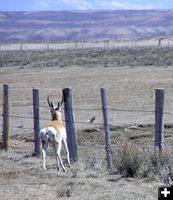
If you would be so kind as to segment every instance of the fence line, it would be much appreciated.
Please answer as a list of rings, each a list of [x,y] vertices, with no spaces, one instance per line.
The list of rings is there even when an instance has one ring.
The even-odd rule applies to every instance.
[[[124,109],[107,109],[107,111],[122,112],[132,112],[147,113],[155,113],[154,109],[153,111],[145,110],[147,111],[138,110],[126,109],[128,110]],[[28,119],[34,119],[34,117],[32,116],[25,116],[13,115],[9,115],[10,118]],[[101,110],[99,111],[103,110],[101,108],[93,109],[85,108],[87,109],[83,108],[74,108],[73,111],[79,111],[77,110],[82,111],[80,110],[87,111],[98,111]],[[81,121],[75,121],[73,122],[78,123],[92,125],[102,125],[104,124],[99,124],[87,122]],[[163,112],[164,115],[173,115],[173,113],[167,112]],[[45,118],[39,117],[40,120],[50,120],[50,118]],[[41,106],[40,104],[40,107],[43,107],[48,108],[48,106]],[[3,117],[7,115],[5,114],[0,115]],[[32,104],[28,106],[33,106]],[[66,122],[66,120],[62,120],[65,122]],[[115,126],[113,125],[108,125],[111,126]],[[26,106],[28,105],[23,105]],[[14,107],[16,107],[15,105]]]
[[[99,128],[95,130],[98,131],[102,130],[103,129],[99,129],[103,126],[103,124],[95,123],[83,122],[75,121],[74,123],[78,124],[82,124],[94,126],[98,127]],[[134,127],[129,127],[129,125],[124,125],[123,127],[121,126],[110,124],[107,125],[111,128],[118,128],[116,129],[120,128],[129,129],[134,130],[132,129],[140,130],[140,127],[132,128]],[[20,127],[8,126],[12,129],[16,129],[23,130],[21,129],[26,130],[33,130],[33,127],[27,127],[21,126],[23,127],[18,126]],[[166,131],[165,129],[164,133],[168,134],[172,134],[173,132],[169,131]],[[155,131],[153,130],[152,132],[151,130],[148,132],[155,133]],[[3,125],[4,124],[0,124],[1,128]],[[153,129],[154,129],[154,125],[153,124]],[[65,120],[62,121],[65,122]]]
[[[88,41],[90,40],[82,41],[67,41],[63,43],[59,42],[38,42],[40,43],[34,42],[13,43],[0,43],[0,51],[29,51],[38,50],[47,51],[54,50],[77,49],[81,50],[90,48],[112,49],[116,48],[133,47],[133,48],[144,47],[148,46],[155,47],[159,47],[161,48],[166,47],[170,47],[173,45],[173,41],[172,38],[161,38],[155,39],[151,37],[152,38],[147,39],[143,39],[125,40],[124,41],[120,40],[112,39],[114,40],[106,40]]]
[[[173,115],[173,113],[167,112],[163,112],[164,115]]]
[[[75,96],[73,99],[73,101],[83,100],[85,101],[89,99],[101,98],[100,97],[99,92],[98,94],[97,94],[93,96],[89,96],[89,98],[87,95],[87,98],[83,97],[79,97]],[[31,90],[35,88],[35,87],[30,86],[32,87],[27,86],[29,87],[25,86],[27,87],[17,86],[17,88],[14,84],[14,87],[11,83],[10,86],[10,91],[13,90],[26,89]],[[43,88],[39,88],[39,90],[46,90],[47,92],[47,90],[51,91],[49,90],[57,91],[57,89],[55,88],[45,87]],[[141,90],[144,91],[141,93],[145,92],[149,92],[148,93],[152,92],[154,88],[150,90],[144,90],[146,89]],[[120,89],[114,89],[113,92],[117,92],[119,93],[123,91]],[[170,91],[173,92],[173,89],[171,88],[167,88],[166,91]],[[51,94],[50,97],[57,97],[57,95],[55,94]],[[0,88],[0,91],[4,89]],[[149,97],[148,99],[150,99]]]
[[[26,106],[30,107],[28,106],[33,106],[33,104],[16,104],[18,105],[12,104],[11,107],[28,107]]]
[[[89,99],[101,98],[100,97],[99,92],[98,94],[97,94],[93,96],[89,96],[89,98],[87,95],[87,98],[83,97],[74,97],[73,99],[74,101],[79,100],[85,100],[85,101]],[[14,85],[10,84],[10,91],[16,89],[14,90],[22,89],[26,89],[31,90],[35,88],[35,87],[30,86],[32,87],[26,86],[27,87],[17,86],[17,87]],[[43,88],[38,89],[41,90],[56,90],[54,91],[58,90],[55,88],[45,87]],[[148,92],[148,93],[152,92],[154,88],[153,88],[150,90],[146,89],[148,90],[143,89],[142,92],[143,90],[142,94],[144,92]],[[122,92],[122,90],[120,89],[114,89],[113,92]],[[166,92],[170,91],[173,92],[173,89],[172,88],[168,88],[167,87]],[[49,96],[53,97],[58,95],[53,94]],[[3,91],[2,87],[1,89],[0,87],[0,91]],[[134,89],[133,91],[135,91]]]
[[[155,133],[155,146],[159,146],[159,149],[162,150],[162,147],[160,146],[163,142],[163,131],[164,133],[163,126],[163,121],[162,123],[157,121],[156,116],[160,111],[155,106],[155,110],[151,110],[133,109],[126,109],[106,108],[101,107],[99,108],[76,108],[68,107],[68,112],[70,113],[74,111],[103,111],[103,110],[114,112],[129,112],[146,113],[150,113],[154,114],[155,112],[155,124],[158,123],[160,127],[163,127],[161,129],[157,129],[155,126],[155,131],[150,130],[150,132]],[[9,114],[3,111],[2,117],[5,118],[8,116],[10,118],[14,118],[27,119],[38,120],[36,121],[34,126],[38,126],[39,120],[45,120],[47,121],[52,119],[48,118],[43,118],[38,115],[37,117],[35,116],[21,116],[13,114]],[[67,117],[66,116],[64,120],[63,120],[66,124],[70,123],[79,124],[83,124],[101,127],[103,127],[104,124],[105,126],[105,121],[104,123],[100,123],[81,121],[75,121],[74,119]],[[34,106],[32,105],[36,102],[35,101],[33,97],[33,104],[28,103],[26,104],[21,104],[17,105],[13,104],[12,107],[25,107]],[[33,130],[33,128],[25,127],[15,127],[8,125],[8,128],[20,129]],[[162,108],[162,112],[157,116],[159,116],[159,118],[161,114],[163,119],[163,115],[171,115],[172,117],[173,113],[169,112],[165,112]],[[114,125],[108,122],[107,123],[107,128],[119,128],[119,126]],[[36,140],[36,134],[34,140],[37,141],[37,145],[35,147],[35,151],[39,150],[37,149],[39,144],[39,139],[37,138]],[[46,108],[48,108],[48,106],[43,105],[39,105],[39,107]],[[160,104],[157,99],[158,98],[154,97],[156,98],[155,103],[157,103],[159,107],[160,105]],[[35,130],[37,133],[38,138],[39,136],[39,128],[37,127],[37,131]],[[172,134],[173,133],[169,131],[165,131],[165,133],[170,134],[168,133]],[[110,149],[108,148],[106,148],[108,151],[110,154]],[[4,126],[4,120],[2,125]],[[72,114],[68,114],[69,116]],[[155,90],[158,91],[158,90],[159,89]],[[64,108],[65,110],[65,105]]]
[[[82,124],[94,126],[98,126],[99,128],[103,126],[103,123],[86,122],[82,121],[74,121],[75,124]],[[31,117],[26,116],[10,115],[9,116],[9,117],[14,118],[28,119],[32,119],[33,121],[34,117],[32,116],[33,117],[29,116]],[[20,129],[24,129],[33,130],[33,127],[29,128],[25,127],[18,127],[8,126],[11,128]],[[120,126],[109,123],[108,125],[109,127],[120,128]],[[40,117],[39,120],[47,121],[52,119],[49,118],[44,118]],[[69,122],[67,120],[64,119],[62,120],[64,123]],[[165,133],[170,133],[170,134],[173,132],[165,131]],[[4,124],[0,124],[1,127]],[[152,133],[155,133],[155,131],[152,131]],[[130,127],[129,128],[130,129],[134,129]],[[126,127],[126,124],[125,127],[125,128],[128,128],[128,127]],[[137,127],[137,129],[139,128],[141,127]],[[153,113],[155,112],[154,110]],[[4,116],[6,115],[1,115]],[[127,125],[128,126],[130,125]]]
[[[155,113],[154,109],[153,111],[145,110],[147,111],[145,111],[133,109],[107,109],[107,111],[120,112],[132,112],[147,113]],[[73,111],[99,111],[103,110],[100,108],[95,109],[85,108],[87,109],[83,108],[74,108]],[[25,116],[13,115],[9,115],[10,118],[28,119],[34,119],[34,117],[32,116]],[[104,124],[99,124],[87,122],[81,121],[75,121],[73,122],[78,123],[92,125],[102,125]],[[163,112],[164,115],[173,115],[173,113],[167,112]],[[39,117],[40,120],[50,120],[50,118],[45,118]],[[40,107],[48,108],[48,106],[44,106],[40,105]],[[5,114],[0,115],[3,117],[7,115]],[[62,120],[65,122],[68,120]],[[22,105],[24,106],[28,106],[29,105]],[[33,106],[32,104],[30,105],[29,106]],[[108,125],[111,126],[115,126],[113,125]],[[19,106],[15,106],[13,107],[17,107]]]
[[[15,129],[19,129],[23,130],[21,129],[26,130],[33,130],[33,126],[32,128],[23,127],[19,127],[9,126],[10,128]]]
[[[155,110],[146,110],[130,109],[121,109],[107,108],[108,111],[119,112],[131,112],[146,113],[155,113]],[[99,108],[74,108],[71,110],[76,111],[100,111],[103,109]],[[27,105],[22,104],[24,105],[12,105],[12,107],[22,107],[33,106],[33,104],[27,104],[29,105],[25,104]],[[163,112],[163,114],[168,115],[173,115],[173,113],[169,112]],[[22,118],[21,116],[11,115],[10,117]],[[48,108],[46,109],[50,108],[48,106],[40,105],[40,107],[44,108]],[[32,117],[23,117],[26,118],[34,118]],[[4,116],[6,115],[1,115]],[[63,110],[63,107],[62,108]]]

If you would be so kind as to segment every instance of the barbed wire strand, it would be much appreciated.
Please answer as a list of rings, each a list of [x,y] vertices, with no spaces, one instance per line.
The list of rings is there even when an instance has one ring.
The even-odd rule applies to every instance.
[[[16,104],[18,105],[12,104],[11,107],[29,107],[34,105],[29,103],[27,104]]]
[[[99,123],[95,123],[80,121],[74,121],[74,123],[79,124],[93,125],[96,126],[102,126],[105,124]],[[25,116],[13,115],[9,115],[9,117],[13,118],[28,119],[34,119],[34,117],[32,116]],[[38,119],[42,120],[46,120],[47,121],[52,119],[49,118],[43,118],[41,117]],[[116,127],[117,129],[118,126],[110,124],[108,126],[112,127]],[[61,121],[66,122],[67,122],[69,121],[63,120]],[[4,114],[2,114],[2,116],[7,116]],[[165,113],[168,114],[173,114],[171,113]]]
[[[105,110],[115,112],[132,112],[147,113],[154,113],[157,111],[153,110],[148,110],[132,109],[120,109],[108,108]],[[71,110],[76,111],[102,111],[102,108],[74,108]],[[12,107],[26,107],[33,106],[33,104],[21,104],[17,105],[12,105]],[[173,115],[173,113],[165,111],[163,114],[168,115]],[[49,108],[49,107],[44,105],[40,105],[41,108]],[[23,117],[26,118],[28,117]],[[62,109],[64,109],[63,107]]]
[[[125,112],[133,112],[148,113],[155,113],[155,111],[151,111],[145,110],[147,111],[137,110],[132,110],[128,109],[130,110],[120,109],[107,109],[108,111]],[[33,116],[25,116],[13,115],[9,115],[9,117],[14,118],[19,118],[23,119],[21,118],[28,119],[32,119],[35,117]],[[103,110],[99,108],[95,109],[74,109],[75,110],[85,110],[92,111],[90,110],[94,111]],[[173,115],[173,113],[169,112],[165,112],[162,114],[169,115]],[[42,120],[48,120],[48,118],[39,118]],[[4,114],[1,115],[2,117],[7,115]]]
[[[124,129],[124,131],[131,130],[139,130],[143,128],[139,127],[136,127],[136,128],[125,126],[120,126],[109,124],[110,131],[117,131],[115,130],[111,130],[111,128],[120,129]],[[99,128],[95,130],[98,131],[104,131],[104,127],[103,129],[104,124],[95,124],[97,123],[93,124],[82,122],[73,122],[76,123],[80,123],[85,124],[98,126]],[[35,128],[31,127],[33,128],[25,127],[20,127],[8,126],[13,129],[28,130],[32,130]],[[149,132],[153,134],[157,133],[156,132],[155,130],[147,130],[144,132]],[[168,131],[164,130],[163,132],[166,134],[173,134],[173,131]],[[154,127],[154,124],[153,125]]]
[[[13,129],[28,130],[34,130],[33,126],[32,128],[26,127],[20,127],[8,126]]]

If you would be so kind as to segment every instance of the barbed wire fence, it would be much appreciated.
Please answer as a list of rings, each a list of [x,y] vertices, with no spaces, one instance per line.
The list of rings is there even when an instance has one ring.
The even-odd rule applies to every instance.
[[[159,148],[160,151],[162,151],[162,146],[164,137],[164,133],[168,133],[172,134],[172,132],[164,131],[164,116],[168,115],[173,117],[173,113],[171,112],[164,111],[164,89],[156,89],[155,94],[155,107],[153,110],[145,109],[147,110],[141,109],[131,109],[111,108],[105,104],[106,103],[106,99],[104,104],[102,100],[102,106],[95,108],[84,108],[86,107],[79,108],[73,107],[75,108],[68,107],[69,116],[73,116],[73,111],[74,113],[87,112],[91,113],[94,111],[103,112],[103,122],[95,122],[95,116],[88,120],[77,120],[67,117],[63,120],[68,128],[68,123],[73,124],[73,129],[74,129],[76,124],[98,127],[94,130],[105,129],[105,134],[106,142],[105,140],[106,148],[106,153],[107,167],[109,168],[111,165],[111,155],[110,132],[109,134],[110,129],[114,129],[119,127],[118,125],[109,122],[109,118],[108,115],[112,113],[129,113],[152,114],[155,118],[155,122],[154,127],[156,128],[152,130],[152,133],[155,134],[155,141],[154,145]],[[45,124],[50,119],[49,117],[35,116],[34,111],[34,103],[25,102],[27,103],[10,104],[9,89],[9,85],[3,85],[3,101],[0,105],[3,107],[2,112],[2,116],[0,116],[0,125],[2,128],[2,145],[5,150],[8,150],[10,147],[9,143],[10,137],[13,137],[12,135],[10,136],[10,132],[13,132],[13,130],[17,130],[18,132],[22,131],[22,134],[27,133],[32,133],[34,142],[33,147],[34,153],[37,157],[40,154],[39,137],[40,121]],[[37,104],[36,107],[39,106],[39,108],[35,108],[39,114],[39,109],[48,109],[48,106],[41,104]],[[10,110],[11,108],[20,109],[19,114],[11,113]],[[77,159],[77,149],[74,155],[70,157],[76,161]],[[75,150],[72,148],[77,148],[77,144],[73,143],[71,148],[73,149],[73,154]],[[73,99],[76,101],[82,101],[87,100],[82,98]],[[11,125],[10,120],[13,120],[14,118],[16,123]],[[25,110],[29,110],[29,112],[23,112],[23,108]],[[102,87],[101,91],[104,91],[103,93],[105,93],[104,89]],[[70,135],[72,131],[70,126]],[[72,134],[76,134],[76,130],[73,130],[75,132]],[[104,94],[104,98],[107,96]],[[105,115],[105,111],[108,113]],[[34,120],[36,121],[34,126]],[[69,132],[67,127],[67,133]],[[67,89],[71,92],[73,91]],[[135,128],[134,126],[130,128]],[[72,98],[70,101],[72,102]],[[107,118],[105,121],[105,117]]]
[[[96,48],[100,48],[109,49],[125,47],[143,47],[147,46],[164,47],[172,47],[173,45],[173,39],[171,38],[164,38],[160,37],[162,38],[146,38],[142,39],[126,40],[111,40],[111,39],[96,41],[86,41],[82,40],[66,42],[43,42],[37,43],[32,42],[14,43],[0,43],[0,51],[18,51],[37,50],[49,50],[68,49],[79,49]]]

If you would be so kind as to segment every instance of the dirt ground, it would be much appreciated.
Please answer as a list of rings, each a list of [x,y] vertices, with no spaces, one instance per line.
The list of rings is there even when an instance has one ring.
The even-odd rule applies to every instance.
[[[13,199],[15,200],[20,199],[24,200],[37,199],[88,199],[86,200],[95,199],[113,199],[111,200],[118,199],[122,200],[126,199],[130,200],[136,198],[140,200],[148,199],[147,200],[157,199],[157,190],[158,186],[163,184],[163,180],[159,180],[124,178],[113,170],[113,173],[109,173],[106,169],[104,145],[104,134],[103,130],[99,131],[89,130],[78,132],[78,145],[79,159],[78,164],[73,164],[67,173],[62,172],[57,172],[54,158],[52,152],[52,148],[50,147],[48,152],[47,165],[48,170],[45,173],[42,168],[42,162],[41,158],[36,158],[32,156],[34,145],[32,135],[22,136],[13,136],[11,140],[10,151],[7,153],[1,150],[0,155],[0,163],[1,167],[0,178],[0,199]],[[133,144],[141,147],[139,148],[145,147],[144,143],[151,146],[153,145],[153,140],[151,134],[153,127],[149,126],[139,128],[129,127],[119,128],[111,131],[111,143],[112,150],[116,149],[116,143],[121,140],[122,134],[126,134],[127,140]],[[173,139],[172,135],[167,134],[166,141],[167,145]],[[62,153],[64,161],[66,156]],[[169,131],[173,131],[172,127]]]
[[[84,131],[78,131],[78,144],[79,160],[77,164],[73,164],[66,174],[63,171],[57,172],[55,163],[55,159],[52,153],[52,148],[48,148],[47,167],[47,172],[42,171],[42,159],[31,156],[34,148],[33,135],[16,135],[11,138],[10,151],[7,153],[1,150],[0,153],[0,164],[1,168],[0,177],[0,199],[28,200],[33,199],[86,199],[88,200],[93,199],[97,200],[102,199],[110,199],[131,200],[135,198],[141,200],[157,200],[157,190],[159,185],[163,185],[163,180],[130,178],[124,178],[116,173],[116,170],[111,173],[106,170],[104,143],[104,131],[100,129],[99,131],[92,129],[88,129]],[[146,144],[152,148],[153,144],[153,137],[151,133],[153,129],[149,124],[148,126],[134,127],[119,127],[111,130],[111,145],[113,152],[116,148],[116,145],[122,138],[126,137],[127,141],[141,148],[147,148]],[[173,127],[165,129],[171,133],[165,135],[165,145],[173,145],[173,139],[172,135]],[[62,155],[65,163],[65,156],[63,151]]]
[[[109,122],[111,129],[111,148],[116,151],[116,143],[125,137],[127,141],[141,148],[153,148],[154,142],[154,114],[155,88],[165,88],[165,113],[164,118],[166,126],[165,129],[165,147],[171,147],[173,143],[173,135],[172,120],[173,106],[172,102],[173,96],[173,73],[172,66],[128,66],[106,67],[93,65],[95,67],[84,67],[77,65],[73,65],[69,67],[58,67],[56,66],[37,68],[27,66],[15,65],[17,66],[0,68],[0,82],[1,86],[0,91],[2,95],[4,83],[9,84],[10,88],[10,130],[11,138],[10,149],[8,153],[0,150],[0,199],[6,200],[13,199],[29,200],[32,199],[68,199],[75,200],[80,199],[107,200],[105,199],[130,200],[134,199],[143,200],[157,200],[158,186],[163,184],[163,180],[156,180],[125,178],[115,172],[110,174],[106,169],[105,156],[104,132],[101,127],[103,123],[101,107],[100,88],[102,87],[106,88]],[[32,88],[39,88],[40,98],[40,120],[41,128],[50,119],[50,115],[46,100],[49,95],[55,103],[61,96],[62,89],[66,87],[71,87],[73,91],[73,97],[76,132],[77,130],[79,162],[68,169],[68,173],[56,172],[55,160],[52,154],[52,148],[49,148],[47,161],[48,169],[45,173],[42,168],[42,162],[41,158],[36,158],[32,156],[34,145],[33,141],[32,96]],[[87,122],[93,115],[96,119],[92,124]],[[2,96],[1,94],[0,105],[0,111],[2,114]],[[0,115],[0,130],[2,133],[2,118]],[[65,160],[64,152],[62,152],[63,158]]]

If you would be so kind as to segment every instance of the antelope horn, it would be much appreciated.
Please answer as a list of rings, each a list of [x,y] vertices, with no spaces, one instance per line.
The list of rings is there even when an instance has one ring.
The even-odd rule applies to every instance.
[[[61,102],[59,101],[58,104],[58,106],[57,107],[59,111],[61,108]]]
[[[62,106],[64,99],[62,95],[62,100],[58,102],[58,108]]]
[[[47,100],[49,107],[53,108],[54,107],[52,101],[50,103],[49,97],[47,97]]]
[[[64,96],[62,96],[61,105],[61,107],[64,101]]]

